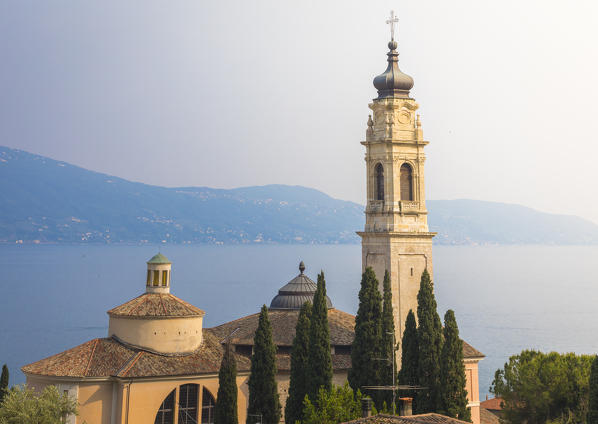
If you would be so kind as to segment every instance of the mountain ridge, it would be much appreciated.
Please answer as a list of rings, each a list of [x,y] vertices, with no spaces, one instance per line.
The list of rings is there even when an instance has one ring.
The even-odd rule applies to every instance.
[[[162,187],[131,181],[16,149],[0,146],[0,243],[173,243],[248,244],[271,243],[360,243],[356,232],[364,227],[364,206],[350,201],[336,199],[313,188],[275,184],[224,189],[205,187]],[[433,241],[440,244],[598,244],[598,225],[575,216],[549,214],[521,205],[464,199],[427,201],[430,229],[439,233]]]

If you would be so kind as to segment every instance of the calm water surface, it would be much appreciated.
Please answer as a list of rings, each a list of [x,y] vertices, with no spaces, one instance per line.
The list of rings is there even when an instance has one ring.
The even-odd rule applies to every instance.
[[[487,356],[480,364],[480,396],[486,395],[494,373],[509,357],[525,348],[583,353],[598,353],[598,279],[595,265],[598,261],[598,247],[550,247],[544,246],[454,247],[436,246],[434,250],[435,287],[440,314],[450,308],[455,310],[462,337]],[[150,246],[0,246],[1,289],[0,294],[0,363],[8,363],[11,373],[11,383],[25,382],[20,366],[74,346],[92,338],[106,336],[108,319],[105,311],[144,292],[146,262],[159,248]],[[351,313],[356,313],[361,266],[360,246],[295,246],[167,246],[160,249],[173,262],[172,293],[207,311],[204,321],[207,328],[258,311],[262,304],[268,304],[279,288],[296,275],[299,260],[304,260],[307,266],[306,272],[313,280],[320,269],[325,270],[328,292],[335,307]]]

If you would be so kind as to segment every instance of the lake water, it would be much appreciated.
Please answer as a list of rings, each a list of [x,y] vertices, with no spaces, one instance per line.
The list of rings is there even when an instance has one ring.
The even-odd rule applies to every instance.
[[[597,279],[598,247],[543,246],[455,247],[435,246],[434,251],[435,290],[441,316],[450,308],[455,310],[462,338],[487,355],[480,365],[480,396],[486,395],[494,373],[509,357],[525,348],[583,353],[598,353],[598,283]],[[154,246],[5,246],[0,246],[1,289],[0,294],[0,363],[8,363],[11,373],[11,383],[25,382],[20,366],[74,346],[92,338],[106,336],[108,319],[105,311],[140,294],[145,286],[145,261],[159,250]],[[268,304],[279,288],[296,275],[299,260],[305,260],[308,275],[314,279],[320,269],[325,270],[328,293],[335,307],[350,313],[356,312],[361,268],[360,245],[277,246],[162,246],[161,251],[173,261],[172,293],[206,311],[205,326],[209,327],[258,311],[262,304]]]

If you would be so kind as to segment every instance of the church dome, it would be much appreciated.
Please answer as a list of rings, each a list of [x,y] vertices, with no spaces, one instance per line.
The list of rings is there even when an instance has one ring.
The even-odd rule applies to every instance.
[[[300,309],[305,302],[308,301],[313,302],[313,298],[317,288],[316,283],[304,274],[305,266],[303,262],[300,262],[299,266],[300,274],[279,289],[278,294],[271,300],[270,309]],[[326,302],[329,309],[333,307],[331,301],[326,295]]]
[[[409,90],[414,86],[414,81],[412,77],[404,73],[399,69],[398,62],[397,42],[393,40],[388,43],[389,51],[387,54],[388,58],[388,65],[385,72],[375,77],[373,83],[378,92],[378,99],[397,97],[405,98],[409,96]]]

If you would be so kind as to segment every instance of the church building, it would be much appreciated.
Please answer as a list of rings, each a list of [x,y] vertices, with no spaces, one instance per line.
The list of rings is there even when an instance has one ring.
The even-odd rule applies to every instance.
[[[80,415],[68,417],[67,423],[112,424],[152,423],[159,424],[213,423],[218,383],[218,373],[226,342],[231,343],[237,361],[238,411],[240,424],[245,422],[248,397],[248,381],[254,336],[258,323],[258,313],[211,328],[203,328],[204,311],[171,294],[171,262],[161,253],[148,260],[144,294],[108,311],[109,321],[107,337],[91,340],[66,351],[22,367],[29,386],[39,389],[52,384],[78,401]],[[364,231],[358,233],[362,240],[362,268],[372,267],[381,283],[386,269],[390,273],[395,318],[396,340],[400,340],[408,310],[416,310],[420,278],[425,268],[433,277],[432,254],[432,233],[428,230],[424,180],[425,145],[417,102],[408,94],[415,82],[398,68],[397,42],[391,36],[386,71],[373,80],[378,95],[369,106],[372,111],[367,123],[365,146],[367,189],[366,222]],[[279,289],[270,302],[269,312],[274,342],[277,347],[278,387],[283,407],[288,393],[291,348],[300,307],[305,301],[313,299],[317,285],[305,274],[306,266],[301,261],[298,274]],[[334,308],[332,299],[327,298],[334,384],[344,384],[351,365],[351,347],[354,337],[355,316]],[[480,424],[478,376],[478,362],[485,356],[464,341],[463,348],[469,405],[474,424]]]

